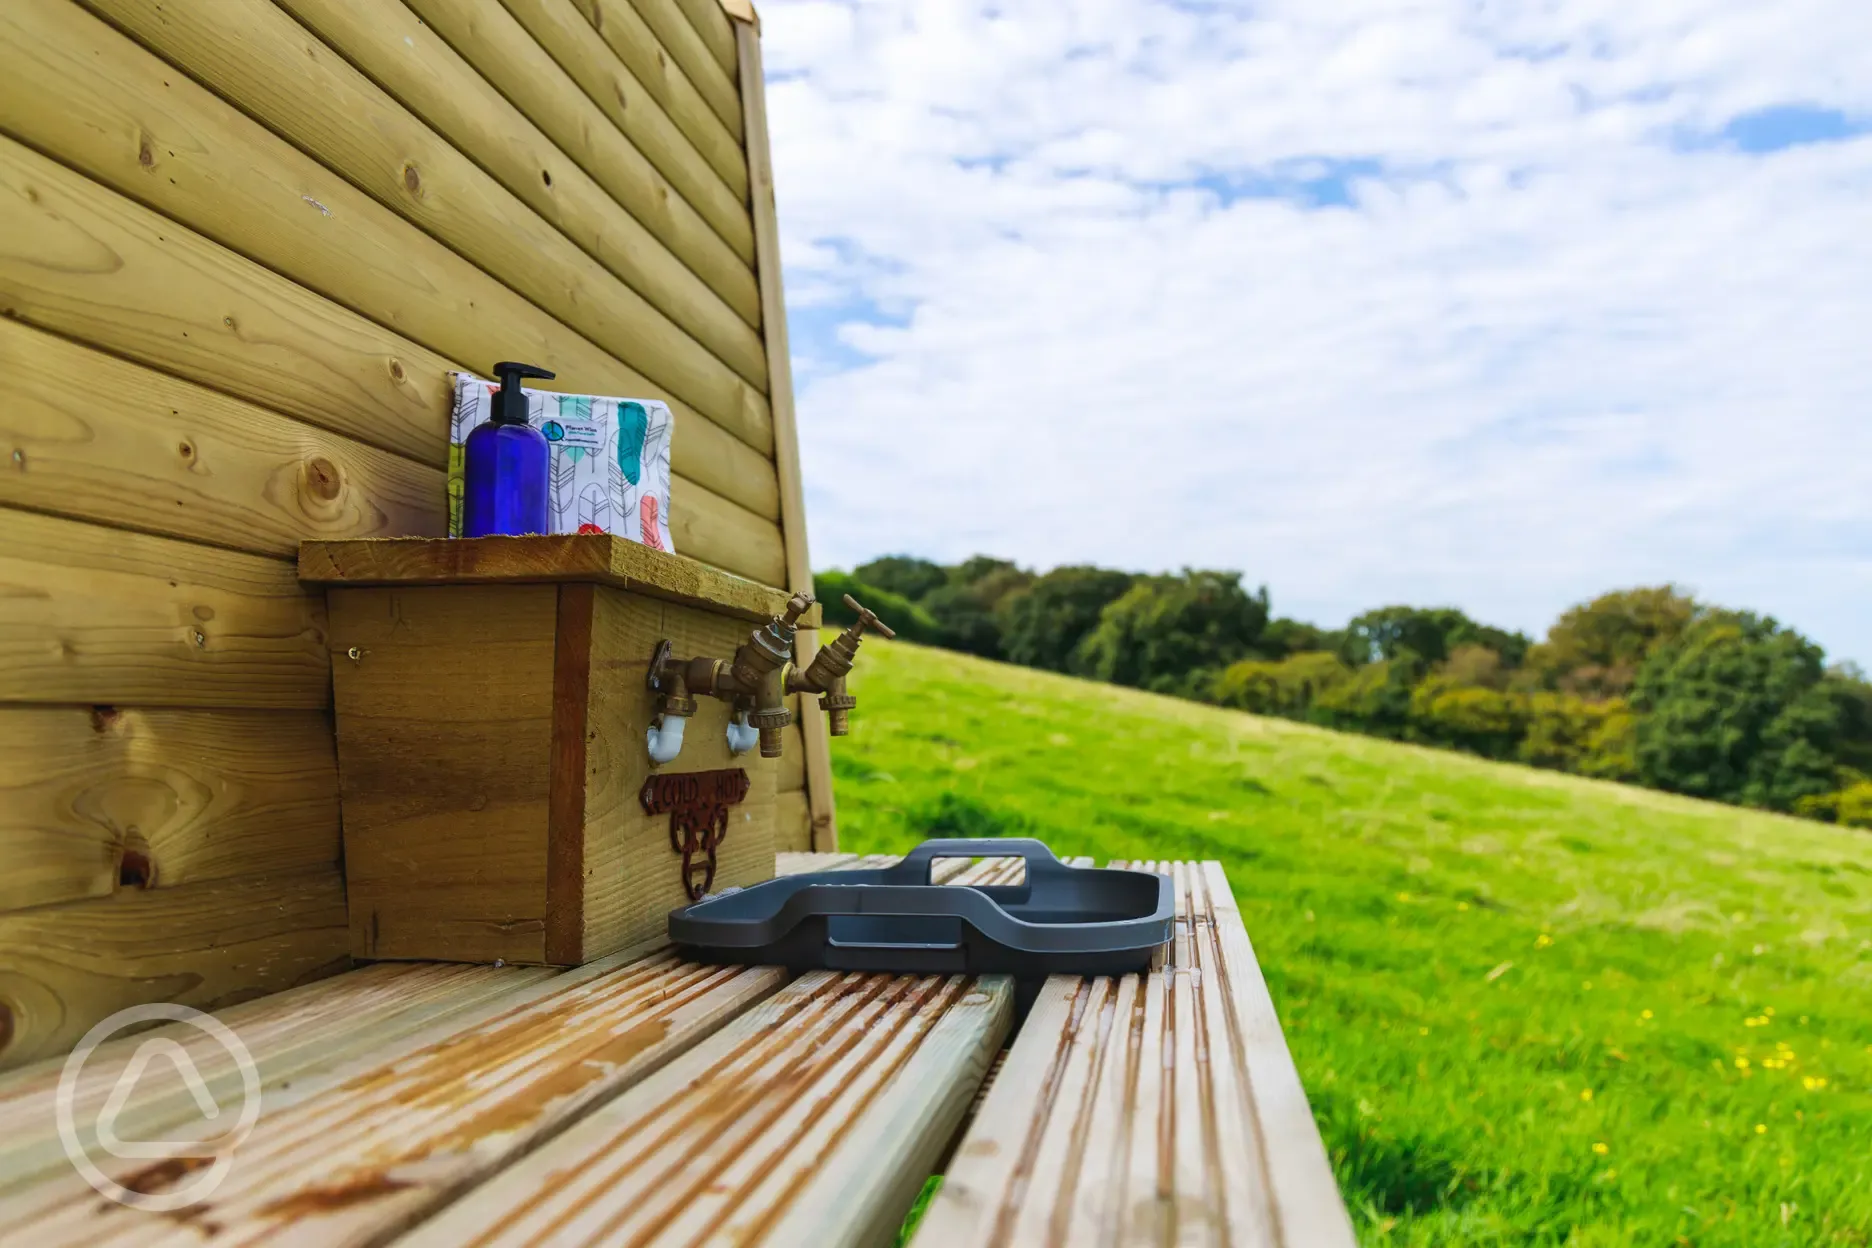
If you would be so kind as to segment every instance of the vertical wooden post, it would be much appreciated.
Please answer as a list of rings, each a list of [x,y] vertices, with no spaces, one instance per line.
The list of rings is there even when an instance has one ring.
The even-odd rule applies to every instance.
[[[781,523],[789,589],[811,593],[813,585],[806,529],[770,147],[766,117],[758,18],[749,0],[722,0],[722,7],[734,21],[757,266],[766,349],[781,509]],[[811,698],[802,697],[800,718],[805,756],[805,776],[814,851],[831,852],[838,848],[827,723]],[[796,661],[803,666],[810,662],[818,646],[818,635],[803,629],[797,640]]]

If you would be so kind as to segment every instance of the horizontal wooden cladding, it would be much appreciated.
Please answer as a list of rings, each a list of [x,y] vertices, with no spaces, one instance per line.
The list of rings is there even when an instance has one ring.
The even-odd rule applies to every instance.
[[[668,50],[641,10],[646,7],[627,0],[571,0],[575,6],[734,190],[745,195],[747,184],[746,155],[742,148],[743,122],[739,93],[710,57],[703,56],[697,63],[711,71],[703,80],[692,79],[683,59]],[[687,30],[687,22],[678,15],[672,29]]]
[[[119,241],[135,250],[163,249],[180,226],[137,217],[70,172],[15,148],[6,153],[16,195],[5,203],[8,277],[30,291],[7,302],[48,300],[67,317],[101,329],[121,316],[120,307],[144,308],[156,294],[210,314],[202,328],[145,313],[136,326],[145,345],[176,351],[172,338],[210,332],[213,348],[192,347],[195,358],[252,357],[256,343],[301,375],[311,370],[292,351],[321,352],[321,338],[305,343],[269,316],[281,305],[302,320],[309,297],[295,281],[407,337],[384,334],[370,345],[370,366],[400,387],[412,361],[388,343],[420,342],[418,367],[444,359],[482,369],[495,359],[524,358],[560,373],[555,390],[657,397],[664,391],[390,211],[102,23],[61,0],[23,0],[0,8],[0,46],[10,70],[0,77],[0,128],[282,275],[246,320],[219,302],[267,284],[220,255],[205,260],[189,245],[183,283],[148,292],[123,269],[129,259],[88,236],[93,228],[137,236]],[[733,442],[753,464],[764,464],[773,447],[771,415],[762,399],[739,412],[730,430],[675,401],[674,469],[711,485],[722,479],[713,464],[733,458]],[[351,366],[325,404],[337,408],[363,387],[379,412],[381,381]],[[448,400],[440,372],[429,370],[438,383],[422,397],[441,401],[428,417],[445,431]],[[57,197],[85,223],[77,230],[35,197]],[[445,436],[438,431],[427,453],[442,463]],[[40,259],[42,245],[60,248],[56,264]],[[64,331],[90,341],[106,341],[73,326]]]
[[[718,64],[732,82],[738,80],[738,62],[735,38],[730,20],[719,0],[678,0],[678,6]]]
[[[323,426],[440,466],[445,463],[454,363],[379,327],[8,140],[0,141],[0,311]],[[698,542],[687,551],[714,563],[722,552],[707,543],[714,531],[736,527],[735,511],[770,520],[779,515],[778,480],[770,460],[711,423],[692,415],[680,420],[672,450],[679,493],[688,472],[701,487],[691,505],[704,511],[719,498],[735,500],[728,516],[718,522],[699,515]]]
[[[627,5],[634,10],[671,60],[736,139],[744,139],[742,101],[735,82],[736,67],[719,62],[703,36],[676,0],[581,0],[597,12],[601,4],[608,9]],[[733,53],[732,34],[726,46]]]
[[[650,90],[605,42],[569,0],[499,0],[588,96],[747,262],[754,263],[755,253],[745,174],[731,183],[695,146]]]
[[[765,365],[754,379],[744,379],[608,271],[268,0],[222,0],[210,7],[149,5],[143,0],[84,0],[95,10],[226,99],[351,181],[389,209],[474,263],[516,295],[597,344],[712,419],[732,429],[751,413],[765,420]]]
[[[294,874],[338,863],[340,846],[338,783],[329,717],[318,712],[291,712],[0,706],[0,911],[253,874]]]
[[[441,467],[446,461],[449,363],[340,307],[4,138],[0,138],[0,311],[367,441]]]
[[[413,10],[620,204],[656,236],[751,325],[759,326],[761,313],[758,286],[751,267],[752,236],[745,210],[727,203],[739,228],[719,229],[638,149],[515,19],[498,4],[476,0],[407,0]]]
[[[343,875],[334,868],[301,875],[214,881],[0,914],[0,1069],[69,1050],[93,1024],[121,1008],[151,1002],[172,1002],[209,1010],[293,986],[348,965]]]
[[[19,322],[0,320],[0,374],[7,378],[8,397],[0,406],[0,439],[11,459],[0,462],[0,503],[272,555],[292,556],[306,537],[442,536],[447,527],[442,471],[64,340]]]
[[[786,586],[786,564],[784,544],[779,526],[732,504],[689,481],[672,484],[671,507],[671,534],[677,550],[768,586]]]
[[[0,509],[0,702],[315,709],[328,705],[329,695],[323,600],[300,587],[288,562],[9,509]]]
[[[452,396],[449,361],[381,329],[5,140],[0,140],[0,311],[304,418],[440,465],[446,461],[447,418]],[[708,422],[691,416],[676,431],[673,515],[680,550],[738,573],[778,584],[766,549],[779,541],[777,481],[770,461]],[[738,553],[737,535],[750,531],[760,545],[751,559]]]
[[[740,265],[733,306],[616,201],[399,0],[279,0],[298,19],[459,148],[586,253],[635,290],[715,356],[764,389],[767,376],[763,342],[752,327],[760,317],[758,287],[750,270]],[[716,240],[721,258],[736,262],[726,245]]]

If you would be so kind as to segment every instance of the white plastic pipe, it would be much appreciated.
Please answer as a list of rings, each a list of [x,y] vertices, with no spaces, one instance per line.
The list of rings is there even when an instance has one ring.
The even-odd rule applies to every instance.
[[[757,745],[759,740],[759,730],[751,725],[746,711],[733,716],[725,729],[730,756],[737,756],[747,753]]]
[[[648,728],[647,741],[649,756],[653,762],[660,765],[672,762],[677,758],[682,747],[686,717],[667,715],[659,715]]]

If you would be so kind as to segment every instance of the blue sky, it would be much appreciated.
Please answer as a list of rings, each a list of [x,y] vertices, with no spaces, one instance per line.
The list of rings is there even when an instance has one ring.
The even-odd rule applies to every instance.
[[[899,551],[951,560],[984,550],[1037,566],[1086,561],[1143,570],[1193,565],[1235,568],[1271,588],[1277,611],[1332,624],[1380,603],[1456,604],[1489,621],[1538,632],[1565,606],[1612,587],[1674,581],[1713,601],[1764,610],[1872,667],[1872,230],[1872,6],[1857,0],[1551,0],[1539,5],[1477,6],[1464,0],[1218,0],[1200,5],[1111,0],[987,6],[956,0],[770,0],[761,7],[814,562],[823,568]]]

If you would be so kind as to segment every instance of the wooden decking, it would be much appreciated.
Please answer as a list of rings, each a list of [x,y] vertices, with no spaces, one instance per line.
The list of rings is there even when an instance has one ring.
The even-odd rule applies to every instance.
[[[0,1245],[105,1244],[888,1244],[927,1175],[946,1174],[916,1244],[1350,1245],[1352,1234],[1245,934],[1219,866],[1159,863],[1177,882],[1180,923],[1160,969],[1137,977],[1048,980],[1012,1044],[1015,987],[1008,979],[837,974],[695,966],[661,951],[612,958],[560,974],[534,968],[385,963],[222,1012],[255,1057],[265,1110],[206,1203],[164,1214],[130,1209],[98,1197],[68,1163],[55,1124],[56,1060],[0,1078]],[[119,1075],[148,1035],[175,1037],[220,1105],[238,1099],[242,1075],[216,1042],[189,1027],[112,1040],[93,1055],[75,1089],[76,1122],[94,1124]],[[115,1120],[119,1139],[167,1139],[210,1129],[172,1063],[155,1062]],[[185,1181],[197,1166],[104,1157],[85,1126],[78,1133],[107,1176],[134,1191],[156,1192]],[[1018,861],[941,864],[952,882],[1013,882]],[[873,865],[852,855],[785,855],[781,871]]]

